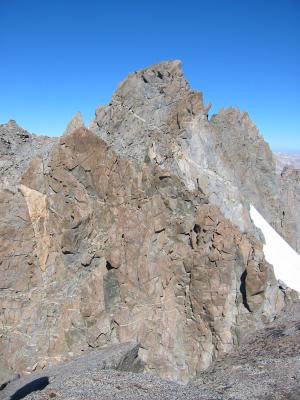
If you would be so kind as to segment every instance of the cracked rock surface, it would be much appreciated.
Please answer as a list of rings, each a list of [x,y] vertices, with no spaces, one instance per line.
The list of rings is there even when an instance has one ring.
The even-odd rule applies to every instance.
[[[249,231],[256,234],[249,217],[249,203],[253,204],[264,217],[296,250],[295,239],[299,241],[300,227],[288,225],[283,223],[285,213],[290,204],[282,199],[280,179],[276,173],[276,158],[256,127],[245,112],[233,108],[223,109],[208,119],[209,106],[204,105],[202,94],[191,89],[184,77],[180,61],[168,61],[131,74],[120,84],[108,105],[99,107],[96,111],[95,118],[90,125],[90,129],[110,144],[117,153],[141,162],[146,158],[176,175],[183,181],[188,189],[197,189],[205,193],[211,203],[217,206],[223,214],[243,231]],[[298,202],[291,210],[294,214],[299,206]]]
[[[17,185],[20,178],[27,168],[32,158],[39,156],[46,164],[49,153],[53,145],[57,142],[57,138],[33,135],[28,132],[19,126],[17,124],[14,120],[10,120],[7,124],[0,125],[0,190],[6,189],[4,190],[16,191]]]
[[[35,137],[12,122],[0,126],[0,210],[0,381],[7,382],[13,374],[27,374],[61,363],[92,349],[132,342],[138,345],[138,357],[145,372],[181,382],[187,382],[273,319],[295,297],[295,293],[279,285],[269,264],[265,261],[261,236],[253,227],[248,212],[249,201],[254,204],[294,247],[298,247],[298,222],[294,223],[293,210],[298,207],[297,173],[285,169],[280,176],[275,174],[275,162],[272,153],[247,115],[236,110],[224,110],[209,120],[200,94],[191,90],[183,76],[179,62],[167,62],[130,75],[119,87],[108,106],[98,108],[89,129],[84,128],[81,116],[76,115],[61,138]],[[292,205],[288,214],[286,204]]]
[[[39,157],[33,160],[21,179],[18,192],[1,191],[1,206],[4,218],[1,222],[1,314],[2,334],[0,348],[2,366],[18,372],[28,371],[61,361],[84,350],[110,344],[134,341],[140,344],[139,356],[145,365],[145,370],[164,377],[185,382],[210,365],[215,358],[228,351],[246,335],[274,317],[285,304],[286,294],[279,288],[271,266],[265,262],[261,244],[253,236],[243,233],[228,220],[198,191],[188,191],[176,176],[171,175],[150,163],[139,165],[118,156],[96,135],[84,128],[80,128],[63,137],[53,149],[46,171]]]

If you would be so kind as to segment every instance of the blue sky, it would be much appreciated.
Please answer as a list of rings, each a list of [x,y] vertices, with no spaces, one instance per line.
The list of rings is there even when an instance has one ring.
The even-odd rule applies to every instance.
[[[235,106],[247,111],[265,138],[274,150],[300,151],[300,0],[251,0],[171,1],[167,0],[137,1],[129,0],[105,2],[100,0],[0,0],[0,124],[12,118],[31,132],[53,135],[60,135],[71,118],[78,110],[82,112],[87,123],[93,116],[96,106],[108,102],[118,83],[130,72],[167,59],[182,59],[185,74],[192,87],[203,92],[205,101],[213,104],[212,113],[223,107]]]

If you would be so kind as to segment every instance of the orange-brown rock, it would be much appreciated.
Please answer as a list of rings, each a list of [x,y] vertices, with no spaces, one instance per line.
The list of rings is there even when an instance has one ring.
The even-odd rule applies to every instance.
[[[97,136],[83,127],[63,136],[53,149],[49,163],[45,166],[37,159],[31,163],[19,182],[19,190],[14,193],[5,189],[0,192],[1,211],[0,228],[1,241],[0,256],[1,289],[0,294],[0,368],[9,368],[17,372],[31,371],[55,363],[93,347],[133,341],[140,344],[139,356],[145,364],[145,370],[161,376],[185,382],[210,365],[213,359],[228,351],[245,336],[271,319],[284,305],[285,295],[278,287],[272,268],[264,259],[261,244],[253,237],[243,233],[220,213],[199,190],[189,191],[179,179],[149,162],[136,164],[118,156]]]

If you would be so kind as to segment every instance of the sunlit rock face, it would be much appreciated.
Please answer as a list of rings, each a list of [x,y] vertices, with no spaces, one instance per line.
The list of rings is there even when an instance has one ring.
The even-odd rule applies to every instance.
[[[53,145],[57,142],[57,138],[43,136],[39,136],[31,134],[27,131],[19,126],[14,120],[10,120],[8,123],[0,125],[0,189],[3,190],[17,191],[17,185],[21,176],[27,168],[32,158],[36,157],[40,157],[46,165],[49,153]]]
[[[88,130],[81,128],[62,138],[53,149],[47,170],[41,179],[38,161],[34,161],[23,176],[17,193],[1,192],[1,208],[6,218],[5,225],[1,220],[2,247],[1,251],[2,309],[1,319],[3,328],[1,343],[2,362],[16,370],[39,368],[90,348],[113,343],[136,341],[141,346],[139,355],[148,371],[173,379],[186,381],[208,366],[215,357],[231,349],[242,337],[271,318],[284,306],[284,294],[279,290],[271,268],[264,260],[261,244],[253,237],[241,232],[213,206],[209,204],[206,197],[199,191],[188,191],[179,179],[149,162],[139,165],[119,157],[100,139]]]
[[[90,129],[110,144],[117,153],[141,162],[146,158],[177,175],[185,184],[188,189],[198,189],[206,195],[211,203],[219,207],[223,214],[243,231],[253,232],[253,226],[249,217],[249,203],[253,204],[276,230],[286,238],[295,249],[294,243],[290,239],[291,233],[287,233],[283,227],[282,220],[286,205],[282,198],[279,179],[277,174],[275,157],[255,126],[250,119],[247,113],[231,108],[222,110],[208,119],[209,106],[204,106],[202,94],[191,90],[183,75],[180,61],[172,61],[155,65],[130,75],[119,85],[109,105],[96,109],[95,119],[90,123]],[[299,231],[294,229],[292,235],[297,236]]]

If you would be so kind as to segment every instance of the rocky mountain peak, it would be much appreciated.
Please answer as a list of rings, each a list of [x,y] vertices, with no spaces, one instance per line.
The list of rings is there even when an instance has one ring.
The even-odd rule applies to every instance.
[[[0,125],[1,134],[1,138],[2,142],[5,140],[8,142],[12,143],[16,143],[20,140],[24,140],[29,139],[32,135],[24,129],[19,126],[15,120],[10,120],[6,123]]]
[[[150,102],[156,99],[162,99],[166,96],[171,96],[173,101],[175,100],[185,92],[189,91],[189,86],[183,75],[180,61],[169,61],[154,65],[142,70],[141,70],[129,75],[126,79],[121,82],[113,96],[112,101],[123,101],[129,106],[134,105],[134,101],[138,100],[139,98],[146,99]]]
[[[168,61],[131,74],[120,84],[108,105],[98,108],[89,129],[84,128],[81,114],[75,115],[61,138],[37,137],[26,133],[23,140],[14,121],[0,127],[0,137],[3,142],[0,155],[0,203],[2,215],[0,222],[0,271],[1,279],[0,302],[0,370],[13,370],[18,373],[28,373],[99,347],[132,342],[144,370],[185,383],[277,315],[297,295],[276,280],[272,266],[265,260],[262,236],[253,226],[249,211],[250,203],[295,246],[291,233],[298,238],[300,230],[296,222],[294,226],[286,209],[293,199],[293,210],[299,203],[298,192],[285,198],[281,191],[285,190],[276,174],[273,155],[247,114],[235,109],[222,110],[210,120],[201,93],[191,90],[182,73],[180,61]],[[295,180],[294,174],[285,173],[288,186]]]
[[[90,125],[90,129],[109,143],[116,152],[141,163],[147,157],[153,162],[170,171],[184,181],[188,189],[199,189],[209,197],[210,201],[221,209],[223,213],[244,231],[253,231],[248,211],[250,201],[280,230],[280,212],[277,206],[279,197],[276,187],[275,162],[271,151],[246,113],[231,108],[222,110],[208,121],[208,112],[210,105],[204,106],[202,93],[191,90],[182,72],[180,63],[177,61],[158,64],[132,74],[121,83],[109,104],[96,109],[95,119]]]
[[[4,125],[9,129],[20,129],[20,128],[15,120],[12,119],[10,120],[5,124]]]
[[[150,147],[155,142],[164,146],[183,132],[185,123],[189,123],[192,116],[200,115],[207,120],[208,109],[203,104],[202,94],[191,90],[183,75],[179,61],[171,61],[152,66],[148,68],[129,75],[119,86],[113,96],[109,105],[100,107],[96,110],[95,119],[90,125],[90,129],[101,136],[105,140],[110,143],[114,142],[116,151],[125,152],[127,156],[138,161],[143,161]]]
[[[67,135],[71,133],[75,130],[79,128],[84,127],[84,122],[82,114],[79,112],[77,112],[73,118],[71,120],[67,126],[63,134],[63,135]]]

